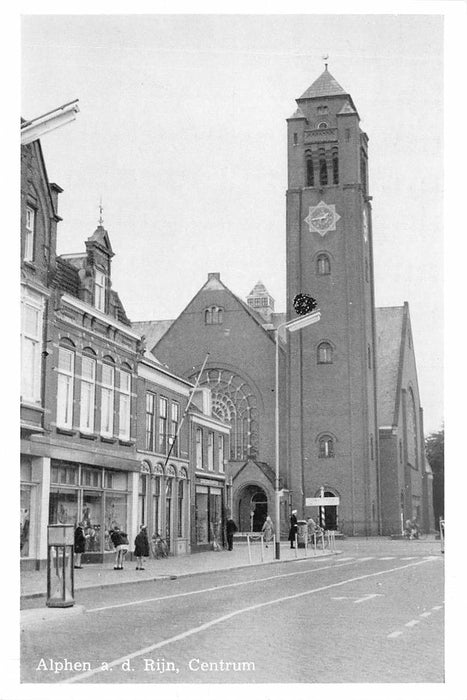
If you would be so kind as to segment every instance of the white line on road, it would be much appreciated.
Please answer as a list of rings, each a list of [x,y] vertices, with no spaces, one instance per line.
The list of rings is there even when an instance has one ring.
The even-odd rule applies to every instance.
[[[298,571],[261,578],[214,586],[207,588],[156,597],[141,599],[134,601],[103,606],[101,607],[87,609],[86,613],[98,612],[111,609],[144,604],[199,594],[216,591],[228,588],[236,587],[251,584],[257,584],[267,581],[295,576],[304,575],[333,568],[341,568],[342,564],[336,564],[323,567],[315,568],[304,571]]]
[[[345,561],[349,561],[354,559],[354,557],[344,557],[339,559],[340,562]]]
[[[437,610],[435,611],[442,609],[442,606],[440,605],[436,605],[438,606],[434,606],[433,605],[432,610]]]
[[[423,613],[422,614],[421,612],[420,617],[424,617],[425,618],[431,616],[432,613],[428,611]]]
[[[421,560],[417,562],[393,568],[366,574],[305,591],[246,607],[214,619],[197,627],[188,630],[172,637],[126,655],[106,664],[106,670],[122,664],[127,661],[152,652],[157,649],[161,648],[170,644],[187,638],[240,615],[258,610],[273,605],[287,601],[296,600],[308,595],[369,578],[399,571],[404,569],[421,565],[429,562],[426,560]],[[103,667],[98,667],[69,678],[63,681],[65,683],[72,683],[87,679],[103,671]]]
[[[407,623],[405,623],[405,626],[408,627],[412,627],[420,623],[420,620],[412,620]]]
[[[380,557],[379,560],[381,561],[392,560],[396,558],[392,556],[391,556],[387,556],[389,557]]]
[[[418,557],[411,556],[407,556],[409,557],[401,557],[401,560],[413,560],[417,558]]]
[[[376,557],[364,557],[362,558],[358,558],[360,559],[356,560],[360,562],[367,561],[374,559]]]
[[[396,631],[387,635],[387,638],[392,639],[390,638],[395,638],[403,634],[403,632],[401,631]]]

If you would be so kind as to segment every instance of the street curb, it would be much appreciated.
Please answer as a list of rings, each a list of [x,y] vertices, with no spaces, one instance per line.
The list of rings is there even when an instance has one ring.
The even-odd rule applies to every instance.
[[[85,607],[82,605],[73,605],[73,606],[61,608],[36,608],[21,610],[20,613],[20,627],[22,630],[34,626],[57,621],[64,618],[85,613]]]
[[[83,586],[75,590],[75,595],[77,591],[84,591],[96,589],[102,589],[125,584],[138,584],[152,582],[162,580],[174,580],[187,577],[226,572],[236,570],[247,569],[256,566],[264,566],[282,563],[282,564],[308,560],[315,561],[319,559],[342,554],[342,551],[337,550],[334,552],[325,553],[312,557],[300,557],[285,560],[281,559],[274,559],[268,562],[261,562],[224,568],[204,570],[189,572],[178,574],[168,574],[126,581],[119,581],[103,583],[97,583]],[[33,599],[46,598],[47,593],[32,593],[20,595],[20,601],[31,600]],[[32,608],[32,610],[37,610],[37,608]]]

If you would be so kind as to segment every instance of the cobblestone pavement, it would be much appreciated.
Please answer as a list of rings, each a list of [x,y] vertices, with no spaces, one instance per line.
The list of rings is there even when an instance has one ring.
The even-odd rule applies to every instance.
[[[66,680],[88,683],[376,683],[441,683],[443,679],[443,557],[424,548],[400,549],[355,551],[339,558],[306,560],[205,575],[173,581],[150,582],[108,590],[104,599],[98,591],[88,591],[82,601],[86,609],[84,614],[24,629],[22,648],[22,682],[62,682]],[[60,671],[44,669],[50,658],[63,666]]]

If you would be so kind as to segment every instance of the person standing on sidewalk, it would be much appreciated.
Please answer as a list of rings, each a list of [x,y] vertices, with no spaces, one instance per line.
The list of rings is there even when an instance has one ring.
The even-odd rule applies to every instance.
[[[136,537],[134,542],[135,546],[134,553],[137,559],[137,563],[136,570],[144,570],[143,563],[143,557],[149,557],[149,543],[147,533],[147,529],[145,525],[141,525],[140,531]]]
[[[226,522],[226,533],[228,549],[231,552],[233,548],[233,540],[234,534],[238,529],[233,519],[229,517]]]
[[[274,533],[274,525],[270,516],[268,515],[262,527],[262,531],[264,534],[264,540],[266,544],[266,547],[268,547],[268,543],[273,539]]]
[[[81,564],[81,559],[82,555],[85,551],[86,537],[84,533],[83,525],[80,521],[77,526],[74,533],[74,551],[75,555],[74,568],[80,569],[83,568]]]
[[[288,539],[290,542],[290,548],[295,549],[295,540],[298,529],[297,523],[297,519],[296,515],[298,510],[293,510],[290,519],[290,526]]]
[[[123,566],[124,558],[128,550],[128,537],[126,533],[120,530],[119,526],[115,526],[114,529],[110,530],[109,534],[116,551],[116,559],[115,563],[114,570],[123,570]]]

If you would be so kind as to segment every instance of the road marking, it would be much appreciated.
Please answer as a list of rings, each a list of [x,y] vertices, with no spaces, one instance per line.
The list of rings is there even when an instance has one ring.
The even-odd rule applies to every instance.
[[[379,560],[381,561],[392,560],[396,558],[392,556],[391,556],[387,556],[389,557],[380,557]]]
[[[131,653],[112,661],[108,662],[106,670],[122,664],[125,662],[149,653],[175,642],[183,640],[245,613],[249,613],[267,607],[288,601],[297,600],[306,596],[326,590],[369,578],[399,571],[426,563],[426,560],[421,560],[414,563],[408,564],[390,569],[365,574],[355,577],[298,593],[259,603],[234,611],[167,639]],[[102,666],[100,666],[64,680],[63,683],[74,683],[91,677],[103,671]]]
[[[424,617],[425,618],[431,616],[432,613],[428,611],[423,613],[422,614],[421,612],[420,617]]]
[[[349,561],[354,559],[354,557],[346,557],[342,558],[339,558],[339,560],[340,562],[345,561]]]
[[[408,627],[412,627],[420,623],[420,620],[412,620],[407,623],[405,623],[405,626]]]
[[[401,557],[401,560],[413,560],[417,558],[418,557],[411,556],[407,556],[409,557]]]
[[[395,638],[403,634],[403,632],[401,631],[396,631],[387,635],[387,638]]]
[[[143,599],[127,602],[86,609],[86,613],[100,612],[106,610],[131,606],[183,597],[216,591],[228,588],[236,587],[251,584],[261,583],[267,581],[295,576],[303,575],[320,571],[339,568],[348,564],[339,564],[309,569],[305,571],[297,571],[285,574],[281,574],[262,578],[232,583],[201,589],[162,596]]]
[[[435,611],[442,609],[442,606],[440,605],[436,606],[434,606],[433,605],[432,610],[437,610]]]
[[[359,562],[372,560],[376,557],[362,557],[364,558],[360,558],[356,561],[361,561]]]
[[[332,597],[331,600],[353,600],[355,604],[363,602],[367,600],[369,600],[376,597],[383,597],[383,594],[374,594],[369,593],[371,594],[366,594],[362,597],[354,596],[348,596]]]

